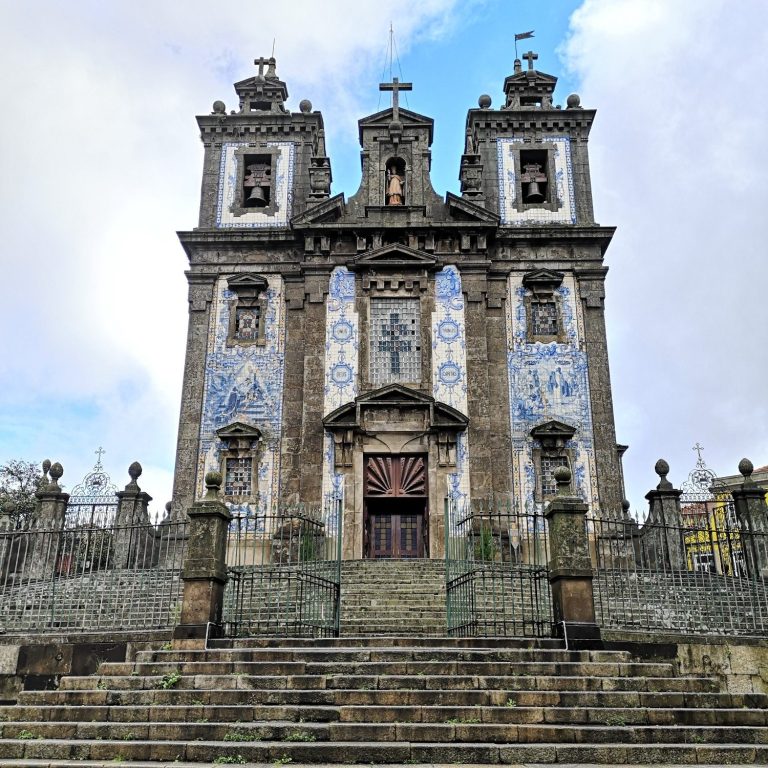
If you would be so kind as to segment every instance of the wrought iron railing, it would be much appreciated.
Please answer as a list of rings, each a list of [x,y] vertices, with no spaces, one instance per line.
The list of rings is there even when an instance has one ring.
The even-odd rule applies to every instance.
[[[333,637],[339,634],[340,569],[341,559],[341,502],[335,501],[323,510],[300,506],[284,509],[281,514],[261,516],[234,516],[231,522],[227,545],[227,581],[223,609],[224,632],[229,636],[244,636]]]
[[[103,630],[165,629],[174,626],[180,616],[182,587],[180,575],[186,541],[186,522],[166,522],[156,527],[149,524],[110,526],[71,524],[55,529],[35,527],[34,522],[26,528],[0,531],[0,630],[6,633],[30,632],[85,632]]]
[[[677,633],[763,635],[768,631],[768,585],[766,581],[768,558],[768,534],[751,530],[736,518],[732,500],[722,498],[683,511],[681,524],[666,525],[648,521],[642,526],[629,519],[595,519],[592,524],[594,578],[593,589],[598,619],[602,626],[639,631],[668,631]]]
[[[546,521],[540,511],[524,513],[505,503],[489,502],[474,502],[468,507],[446,499],[445,527],[447,614],[448,633],[457,636],[550,636],[552,629],[552,613],[547,565],[549,558]]]

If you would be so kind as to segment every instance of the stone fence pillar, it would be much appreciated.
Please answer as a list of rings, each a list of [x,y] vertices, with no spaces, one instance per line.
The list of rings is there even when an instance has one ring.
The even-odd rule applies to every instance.
[[[37,505],[32,523],[32,529],[35,533],[25,554],[25,574],[32,579],[51,579],[55,573],[61,534],[64,524],[69,494],[63,493],[57,481],[64,475],[62,465],[57,462],[50,466],[49,472],[51,481],[35,492]]]
[[[754,579],[761,578],[768,578],[768,507],[765,500],[766,491],[756,485],[751,476],[754,468],[752,462],[745,458],[739,462],[738,468],[744,479],[740,487],[732,491],[736,513],[740,526],[741,547],[745,558],[749,576]]]
[[[680,500],[681,491],[674,488],[667,478],[669,466],[665,460],[661,459],[656,462],[654,469],[661,479],[656,489],[649,492],[645,497],[649,502],[649,514],[642,531],[642,549],[643,559],[639,565],[666,571],[678,571],[687,569]]]
[[[226,581],[226,541],[231,515],[228,509],[217,497],[222,481],[221,473],[209,472],[205,478],[207,492],[204,499],[193,504],[188,513],[190,519],[188,544],[182,571],[183,589],[183,599],[180,624],[174,629],[174,645],[179,648],[200,647],[205,639],[209,624],[220,624],[222,612],[224,588]]]
[[[546,508],[545,515],[548,521],[550,554],[549,573],[554,619],[557,625],[556,631],[566,633],[568,640],[600,640],[600,631],[596,621],[592,586],[593,574],[586,525],[587,505],[577,496],[570,495],[571,470],[567,467],[557,467],[554,474],[558,487],[557,495]]]
[[[128,472],[131,480],[126,486],[124,491],[117,492],[118,506],[114,524],[114,563],[116,568],[150,568],[153,564],[154,530],[151,526],[148,510],[148,505],[152,498],[138,486],[137,480],[143,470],[137,461],[130,465]]]

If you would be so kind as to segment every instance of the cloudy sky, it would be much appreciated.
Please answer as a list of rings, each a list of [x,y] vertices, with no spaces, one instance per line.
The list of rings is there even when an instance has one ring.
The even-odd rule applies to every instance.
[[[120,487],[128,481],[126,466],[136,458],[145,466],[140,485],[162,506],[170,494],[186,327],[185,257],[174,233],[196,225],[202,152],[193,115],[208,113],[215,98],[234,106],[233,82],[254,73],[252,60],[275,49],[280,77],[288,82],[292,110],[305,97],[324,113],[336,192],[354,193],[360,178],[356,119],[384,107],[376,85],[389,71],[386,52],[389,23],[394,25],[399,57],[392,72],[415,83],[405,105],[436,119],[432,182],[439,192],[456,191],[465,115],[483,92],[501,104],[503,78],[512,71],[514,33],[534,29],[538,69],[560,77],[556,103],[577,90],[584,106],[599,109],[590,144],[596,214],[600,224],[619,226],[609,252],[607,316],[618,440],[631,446],[624,459],[628,495],[636,508],[655,481],[652,464],[662,455],[671,463],[670,479],[679,486],[696,461],[692,446],[700,440],[709,467],[732,475],[741,456],[768,464],[768,377],[766,243],[768,232],[768,109],[763,76],[768,66],[768,30],[764,0],[542,0],[533,3],[514,0],[283,0],[172,1],[0,0],[0,92],[5,112],[0,128],[0,361],[0,459],[60,460],[70,489],[93,464],[97,446],[105,447],[104,464]]]

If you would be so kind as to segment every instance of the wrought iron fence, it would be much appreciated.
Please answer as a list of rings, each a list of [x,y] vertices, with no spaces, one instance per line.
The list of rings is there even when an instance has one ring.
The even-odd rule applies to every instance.
[[[340,565],[341,561],[341,501],[334,501],[324,510],[300,506],[284,509],[280,514],[261,516],[234,516],[230,528],[227,545],[227,582],[223,608],[224,631],[227,636],[247,636],[262,635],[300,637],[333,637],[339,634]]]
[[[525,513],[505,503],[473,502],[468,508],[446,499],[446,518],[445,522],[447,615],[448,633],[457,636],[550,636],[553,622],[548,574],[549,553],[546,521],[541,511]]]
[[[598,620],[604,626],[638,631],[661,630],[698,634],[764,635],[768,629],[768,570],[768,534],[754,530],[736,516],[732,499],[722,496],[684,508],[680,524],[663,524],[649,520],[641,526],[629,519],[597,519],[593,521],[593,563],[595,570],[593,586]]]
[[[0,630],[6,633],[29,632],[84,632],[102,630],[160,629],[174,626],[180,614],[182,588],[180,573],[186,541],[186,522],[165,522],[157,527],[147,524],[101,526],[71,523],[56,529],[36,527],[34,521],[22,529],[0,531]]]

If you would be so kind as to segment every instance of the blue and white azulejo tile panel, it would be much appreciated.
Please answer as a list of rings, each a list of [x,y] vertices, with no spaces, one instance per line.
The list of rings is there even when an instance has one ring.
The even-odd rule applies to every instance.
[[[511,275],[509,281],[509,300],[507,304],[508,369],[511,430],[513,452],[512,467],[515,496],[526,509],[533,509],[536,483],[533,460],[534,441],[530,434],[531,429],[550,420],[557,420],[575,428],[576,432],[568,447],[574,459],[573,471],[576,491],[594,511],[597,503],[593,427],[588,376],[588,359],[580,344],[584,336],[581,306],[573,277],[567,275],[558,291],[566,342],[528,342],[527,337],[525,297],[530,293],[522,284],[522,275]]]
[[[324,415],[355,399],[358,393],[359,353],[359,314],[355,306],[356,294],[354,273],[343,267],[336,267],[331,274],[328,295],[326,302],[326,328],[324,382]],[[323,471],[323,497],[326,502],[342,498],[343,484],[343,475],[335,472],[332,435],[326,432],[324,446]]]
[[[532,224],[561,223],[576,224],[576,214],[570,141],[569,136],[546,136],[546,144],[554,144],[555,188],[558,204],[558,211],[551,211],[546,208],[528,208],[519,211],[516,206],[518,190],[514,158],[524,140],[520,138],[497,138],[497,147],[499,182],[499,208],[502,224],[525,226]]]
[[[464,301],[459,270],[454,265],[448,265],[435,275],[435,311],[431,314],[433,395],[436,400],[446,403],[468,416],[467,398],[468,394]],[[469,449],[466,433],[458,435],[457,452],[457,472],[450,475],[447,495],[460,503],[469,502]]]
[[[235,155],[237,148],[249,145],[244,142],[229,142],[223,144],[220,167],[216,222],[216,227],[227,228],[251,228],[288,226],[291,217],[295,155],[294,143],[288,142],[267,142],[266,146],[277,149],[274,173],[274,184],[276,211],[269,215],[256,208],[242,215],[234,215],[231,210],[237,203],[240,192],[237,188],[237,163]]]
[[[285,310],[282,277],[269,275],[268,282],[264,345],[227,345],[230,312],[235,296],[227,287],[227,278],[218,278],[211,310],[211,322],[206,360],[197,491],[200,498],[204,492],[203,481],[206,471],[220,471],[221,442],[215,431],[236,421],[257,427],[262,433],[262,455],[258,470],[258,510],[250,502],[238,505],[231,511],[256,516],[276,512],[279,488],[281,429],[284,376]]]

